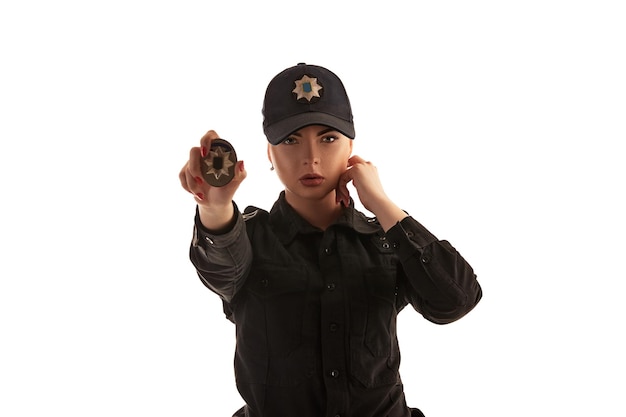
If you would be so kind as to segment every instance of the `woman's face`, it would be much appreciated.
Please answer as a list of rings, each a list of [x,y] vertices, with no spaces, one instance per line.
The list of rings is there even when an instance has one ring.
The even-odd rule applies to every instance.
[[[349,158],[352,152],[353,141],[332,128],[320,125],[311,125],[303,128],[293,133],[283,142],[274,146],[268,144],[268,156],[278,176],[285,187],[288,201],[293,198],[321,200],[333,192],[333,198],[340,176],[346,171]]]

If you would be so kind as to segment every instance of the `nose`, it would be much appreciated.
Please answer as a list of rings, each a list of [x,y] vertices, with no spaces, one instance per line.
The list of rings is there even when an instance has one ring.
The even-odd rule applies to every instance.
[[[319,165],[320,161],[321,160],[317,157],[313,158],[309,158],[304,160],[304,165]]]
[[[319,165],[320,161],[320,153],[315,143],[310,143],[306,148],[305,154],[303,156],[303,165]]]

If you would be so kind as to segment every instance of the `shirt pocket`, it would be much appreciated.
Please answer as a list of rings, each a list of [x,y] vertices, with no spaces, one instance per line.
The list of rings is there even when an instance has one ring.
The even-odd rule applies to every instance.
[[[286,266],[278,265],[256,265],[252,271],[247,284],[250,297],[247,302],[256,307],[248,309],[246,321],[257,328],[251,333],[261,336],[263,340],[255,341],[267,347],[268,356],[286,357],[302,343],[303,320],[307,297],[308,279],[306,270],[303,266],[295,265]]]
[[[366,387],[372,387],[391,384],[395,384],[399,379],[399,366],[400,358],[396,330],[396,323],[397,313],[396,306],[397,288],[396,277],[397,269],[390,267],[377,267],[364,272],[364,283],[365,289],[362,293],[365,297],[364,303],[353,304],[357,311],[352,311],[352,315],[364,317],[366,321],[356,328],[356,332],[351,333],[351,370],[354,377]]]
[[[309,283],[308,273],[303,265],[255,265],[246,283],[247,297],[241,308],[237,342],[236,369],[236,376],[239,383],[264,384],[268,386],[292,387],[299,385],[315,373],[316,361],[313,348],[305,345],[303,335],[304,317],[307,307],[307,295]]]

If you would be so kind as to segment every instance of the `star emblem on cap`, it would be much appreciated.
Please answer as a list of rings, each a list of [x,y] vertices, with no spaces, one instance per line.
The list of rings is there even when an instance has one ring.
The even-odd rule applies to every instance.
[[[305,74],[300,80],[296,80],[295,83],[296,87],[291,91],[297,94],[297,100],[304,98],[309,102],[315,97],[321,97],[319,92],[323,87],[317,83],[317,78],[312,78]]]
[[[235,164],[230,160],[230,152],[226,151],[221,147],[216,147],[215,150],[211,150],[208,157],[204,161],[207,166],[206,174],[208,175],[213,174],[217,180],[223,175],[229,176],[228,169]]]

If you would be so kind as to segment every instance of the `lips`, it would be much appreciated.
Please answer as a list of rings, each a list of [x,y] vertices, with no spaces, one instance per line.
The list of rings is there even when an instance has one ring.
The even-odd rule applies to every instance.
[[[324,177],[320,175],[316,174],[306,174],[299,178],[300,183],[304,185],[305,186],[312,187],[320,185],[324,180]]]

